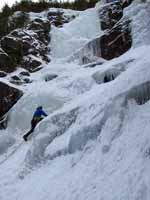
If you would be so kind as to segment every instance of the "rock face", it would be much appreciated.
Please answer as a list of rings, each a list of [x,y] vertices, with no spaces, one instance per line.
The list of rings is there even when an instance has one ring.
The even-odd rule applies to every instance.
[[[50,49],[48,45],[51,39],[50,36],[51,24],[60,27],[65,23],[67,23],[76,17],[68,13],[67,16],[63,9],[56,9],[51,8],[47,11],[43,12],[45,16],[42,19],[39,15],[39,18],[30,16],[30,13],[21,12],[19,11],[14,13],[8,20],[8,34],[1,38],[0,43],[0,70],[6,72],[10,72],[14,71],[17,67],[21,67],[26,69],[30,72],[34,72],[42,68],[42,63],[46,63],[50,62],[50,58],[48,56]]]
[[[112,58],[118,57],[123,54],[131,48],[132,42],[130,26],[130,21],[128,20],[129,21],[124,21],[121,23],[117,24],[117,26],[113,28],[113,29],[108,32],[108,34],[105,34],[100,38],[101,54],[102,57],[107,60],[114,59]]]
[[[15,68],[15,67],[9,55],[6,53],[0,48],[0,70],[1,70],[5,72],[12,72]]]
[[[69,16],[65,15],[64,11],[62,9],[59,9],[55,10],[49,10],[47,17],[50,22],[57,27],[63,27],[61,26],[65,23],[68,23],[69,22],[75,18],[75,16],[71,15],[73,16]]]
[[[41,69],[43,67],[40,67],[42,63],[38,60],[37,60],[35,56],[28,56],[24,57],[24,58],[21,62],[21,66],[26,69],[30,72],[34,72],[39,70],[37,69]]]
[[[47,45],[50,40],[50,38],[49,33],[51,28],[51,24],[50,24],[49,20],[44,20],[40,18],[38,18],[34,19],[30,24],[29,23],[28,30],[33,30],[37,35],[39,40],[45,44]]]
[[[50,38],[49,34],[51,26],[49,20],[36,19],[32,21],[31,21],[25,29],[16,29],[6,36],[5,36],[1,39],[0,44],[2,49],[0,52],[0,64],[0,69],[6,72],[8,72],[13,71],[15,67],[19,66],[24,68],[32,72],[38,67],[41,65],[42,61],[49,62],[50,61],[48,57],[47,58],[47,54],[50,50],[47,45],[49,44]],[[33,54],[32,59],[31,58],[31,54],[32,56]],[[41,62],[36,59],[41,60]]]
[[[112,1],[102,7],[98,10],[99,14],[101,30],[105,31],[104,32],[103,35],[89,42],[81,51],[79,55],[81,65],[82,64],[86,64],[90,62],[92,62],[100,57],[109,60],[119,56],[123,54],[131,48],[132,42],[131,29],[130,24],[130,20],[121,18],[123,17],[123,10],[126,5],[121,3],[120,1],[116,1],[112,2]],[[131,2],[131,0],[129,4],[128,2],[128,6]]]
[[[23,94],[23,92],[15,88],[11,87],[8,85],[2,82],[0,82],[0,92],[1,90],[0,95],[0,128],[5,128],[4,123],[6,123],[7,118],[3,120],[3,117],[16,102],[20,99]]]
[[[117,1],[114,3],[112,3],[109,5],[106,4],[106,6],[100,9],[99,12],[100,21],[101,29],[103,30],[110,29],[122,18],[123,14],[123,10],[122,6],[119,1],[118,3]]]
[[[21,57],[22,51],[21,52],[22,43],[21,39],[12,37],[13,36],[9,35],[4,37],[3,38],[1,41],[1,46],[4,51],[14,60],[12,61],[18,63]]]
[[[101,56],[105,59],[109,60],[111,59],[119,56],[126,52],[128,50],[129,50],[132,44],[131,32],[130,25],[130,20],[121,20],[121,19],[123,15],[123,8],[121,3],[116,1],[108,5],[99,10],[99,13],[101,21],[101,29],[105,31],[103,36],[100,39],[101,52]]]

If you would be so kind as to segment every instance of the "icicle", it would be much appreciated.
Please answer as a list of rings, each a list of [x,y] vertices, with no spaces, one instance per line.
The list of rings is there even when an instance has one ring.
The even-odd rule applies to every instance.
[[[102,72],[98,72],[94,73],[92,77],[93,77],[97,84],[106,83],[111,81],[115,79],[115,78],[119,76],[122,71],[120,69],[114,68],[110,68],[112,69],[109,69],[101,73]]]
[[[128,99],[136,99],[134,100],[138,103],[137,104],[141,105],[145,103],[150,100],[150,83],[149,81],[144,83],[143,83],[135,87],[130,90],[127,96]]]

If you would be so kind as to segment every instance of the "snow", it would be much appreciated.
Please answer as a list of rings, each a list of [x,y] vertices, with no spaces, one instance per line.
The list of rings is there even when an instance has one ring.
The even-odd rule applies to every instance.
[[[9,112],[9,122],[8,129],[1,131],[0,154],[0,199],[3,200],[63,200],[150,200],[150,178],[149,174],[150,166],[150,88],[150,63],[149,56],[150,48],[149,44],[144,42],[146,38],[145,33],[141,31],[141,37],[134,27],[139,28],[140,13],[144,13],[147,8],[144,3],[135,5],[128,8],[129,17],[133,18],[132,24],[133,28],[133,47],[126,53],[120,57],[100,64],[92,68],[79,65],[75,63],[67,63],[63,58],[67,58],[76,50],[84,45],[83,39],[87,41],[93,37],[96,37],[98,29],[94,23],[95,18],[95,9],[91,9],[86,11],[81,12],[77,18],[62,28],[53,28],[52,33],[52,49],[54,60],[39,71],[31,74],[32,84],[20,86],[18,87],[24,91],[24,95]],[[44,109],[49,115],[38,124],[34,132],[27,143],[23,141],[22,136],[30,127],[30,121],[35,108],[39,105],[43,105]],[[57,74],[57,78],[46,82],[44,78],[50,74]],[[66,42],[74,38],[73,47]],[[141,8],[137,15],[133,15],[137,10],[137,6]],[[103,81],[106,74],[110,82]],[[83,23],[86,18],[90,23]],[[59,46],[62,47],[63,51],[59,51]],[[62,34],[61,39],[57,37]],[[57,39],[58,44],[53,38]]]

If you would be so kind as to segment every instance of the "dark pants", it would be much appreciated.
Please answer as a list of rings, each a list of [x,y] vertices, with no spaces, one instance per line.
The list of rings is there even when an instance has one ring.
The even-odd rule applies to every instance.
[[[33,131],[34,133],[34,130],[36,126],[43,118],[42,117],[40,118],[33,118],[31,122],[31,127],[30,131],[23,136],[24,139],[27,140],[27,138]]]

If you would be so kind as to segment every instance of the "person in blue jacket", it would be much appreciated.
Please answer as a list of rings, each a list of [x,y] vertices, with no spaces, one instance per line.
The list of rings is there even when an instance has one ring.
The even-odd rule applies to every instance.
[[[23,136],[23,137],[26,142],[28,137],[33,131],[34,133],[34,130],[36,126],[43,118],[44,115],[44,117],[48,116],[43,110],[42,106],[38,106],[40,107],[37,107],[35,112],[34,113],[33,117],[31,121],[31,127],[30,131]]]

